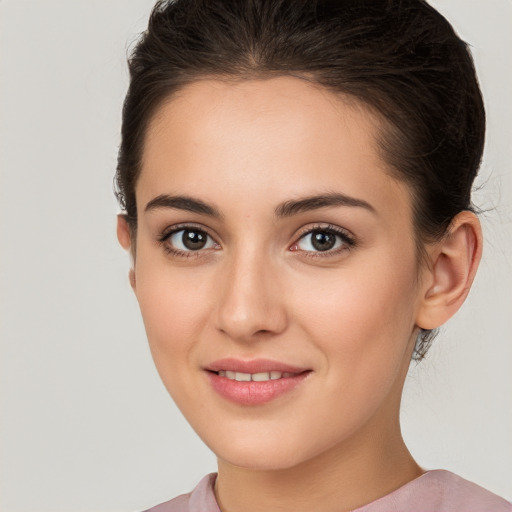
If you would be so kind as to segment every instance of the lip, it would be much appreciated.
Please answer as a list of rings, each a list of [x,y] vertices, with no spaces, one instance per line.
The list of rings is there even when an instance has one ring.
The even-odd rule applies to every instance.
[[[281,362],[264,359],[258,359],[247,361],[230,358],[226,358],[213,362],[204,368],[211,386],[219,395],[233,403],[247,406],[262,405],[290,392],[302,383],[311,374],[311,369],[294,366]],[[229,379],[214,373],[222,370],[246,373],[258,373],[274,371],[294,374],[277,380],[243,382]]]
[[[255,373],[277,371],[284,373],[291,373],[298,374],[310,370],[309,368],[293,366],[285,363],[268,359],[264,359],[242,360],[234,358],[222,358],[224,359],[217,360],[205,366],[205,369],[212,372],[217,372],[223,370],[245,373]]]

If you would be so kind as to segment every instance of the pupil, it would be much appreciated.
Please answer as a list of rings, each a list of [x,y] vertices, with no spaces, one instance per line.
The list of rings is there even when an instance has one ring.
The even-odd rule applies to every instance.
[[[182,237],[182,241],[185,247],[191,250],[196,250],[200,249],[204,247],[206,243],[206,237],[203,233],[196,231],[185,230]]]
[[[335,236],[332,234],[324,232],[313,232],[312,237],[312,244],[314,248],[320,251],[325,251],[333,248],[335,244]]]

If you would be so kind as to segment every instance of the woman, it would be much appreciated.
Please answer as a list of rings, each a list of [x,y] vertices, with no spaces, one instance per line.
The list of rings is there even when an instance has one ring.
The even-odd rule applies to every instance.
[[[118,219],[118,240],[134,257],[129,279],[139,302],[155,364],[167,389],[193,428],[218,457],[218,474],[206,476],[193,492],[153,508],[157,511],[315,510],[322,511],[512,510],[509,502],[445,470],[426,471],[415,462],[401,437],[399,416],[401,394],[411,358],[422,359],[437,329],[459,309],[469,292],[482,253],[482,233],[469,197],[482,155],[485,119],[482,100],[469,51],[444,18],[422,1],[181,0],[156,4],[149,26],[130,59],[131,83],[125,102],[117,178],[118,197],[125,212]]]

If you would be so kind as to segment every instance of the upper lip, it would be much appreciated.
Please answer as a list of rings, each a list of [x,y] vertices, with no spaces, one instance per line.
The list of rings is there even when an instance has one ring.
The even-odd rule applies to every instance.
[[[221,371],[232,371],[242,373],[251,373],[251,374],[275,371],[285,373],[294,373],[298,374],[309,370],[309,368],[293,366],[282,362],[268,359],[264,359],[242,360],[234,358],[224,358],[215,361],[205,366],[205,370],[216,372]]]

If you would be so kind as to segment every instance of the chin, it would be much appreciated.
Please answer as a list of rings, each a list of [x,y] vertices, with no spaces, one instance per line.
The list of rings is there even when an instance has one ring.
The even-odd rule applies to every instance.
[[[207,443],[219,459],[231,465],[257,471],[274,471],[290,469],[297,466],[318,454],[314,447],[305,447],[303,442],[298,444],[288,437],[277,435],[266,439],[255,437],[238,438],[233,435],[228,439],[226,439],[227,443]]]
[[[218,455],[218,458],[223,460],[231,465],[255,471],[277,471],[290,469],[297,466],[303,461],[295,453],[294,455],[283,453],[266,453],[259,451],[260,452],[236,453],[228,453],[227,456]]]

